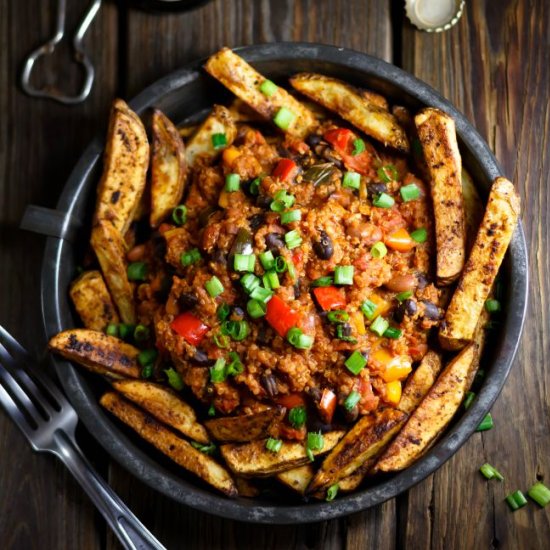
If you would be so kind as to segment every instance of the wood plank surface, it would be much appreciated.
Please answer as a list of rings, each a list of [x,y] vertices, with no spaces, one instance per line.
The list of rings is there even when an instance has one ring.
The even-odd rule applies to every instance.
[[[43,238],[15,231],[26,204],[53,205],[72,167],[88,141],[106,126],[109,103],[117,94],[128,99],[161,76],[224,45],[230,46],[286,40],[323,42],[351,48],[392,60],[439,90],[470,119],[495,152],[507,176],[515,182],[523,199],[523,216],[530,252],[531,299],[524,337],[512,373],[493,410],[496,429],[472,437],[462,449],[435,474],[400,497],[371,510],[337,520],[309,525],[262,527],[224,520],[183,507],[149,489],[108,459],[83,429],[78,438],[102,474],[107,474],[113,487],[168,548],[364,549],[547,548],[550,537],[550,510],[540,510],[533,504],[513,514],[507,508],[503,496],[518,488],[525,490],[539,478],[550,484],[550,375],[546,366],[549,355],[550,281],[548,191],[550,187],[550,42],[549,38],[550,4],[544,0],[467,1],[465,13],[456,27],[440,35],[416,32],[403,18],[401,0],[217,0],[190,13],[156,16],[105,3],[86,40],[99,78],[91,97],[82,106],[68,107],[24,96],[16,84],[24,55],[52,32],[54,1],[0,2],[0,165],[0,322],[34,352],[40,352],[39,280]],[[118,543],[70,476],[53,458],[34,454],[4,414],[0,414],[0,547],[25,549],[120,548]],[[66,68],[66,53],[38,67],[46,82],[52,82],[56,73],[68,87],[77,85],[76,71]],[[506,477],[505,483],[487,482],[476,471],[483,462],[493,463]],[[71,30],[88,0],[70,1],[69,26]]]

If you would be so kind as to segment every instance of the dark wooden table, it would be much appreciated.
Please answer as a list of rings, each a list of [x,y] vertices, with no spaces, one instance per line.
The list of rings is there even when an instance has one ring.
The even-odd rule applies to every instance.
[[[223,520],[175,504],[140,483],[107,458],[83,429],[79,438],[97,467],[122,497],[168,548],[373,548],[550,548],[550,509],[540,510],[534,504],[511,514],[503,500],[508,491],[527,488],[539,478],[550,483],[550,374],[548,370],[550,315],[549,203],[550,175],[550,40],[550,3],[545,0],[470,0],[458,25],[448,32],[431,35],[414,30],[403,17],[402,1],[370,0],[218,0],[189,14],[160,16],[119,9],[112,3],[105,3],[86,40],[98,72],[92,96],[81,106],[69,107],[26,97],[16,85],[23,57],[52,31],[55,0],[0,1],[0,322],[37,354],[43,345],[39,297],[39,279],[43,238],[16,230],[27,203],[53,206],[67,176],[89,140],[106,126],[109,104],[114,97],[131,98],[146,85],[190,60],[207,55],[220,47],[274,41],[315,41],[353,48],[392,61],[432,85],[464,112],[491,146],[508,177],[516,183],[523,201],[523,220],[530,252],[531,298],[523,340],[509,379],[493,410],[496,428],[475,436],[436,473],[407,493],[374,509],[334,521],[296,527],[261,527]],[[118,545],[80,488],[53,458],[33,454],[21,435],[4,415],[0,413],[0,547],[18,549],[94,549]],[[62,53],[40,66],[44,80],[52,82],[56,73],[69,88],[79,80]],[[494,463],[506,476],[505,483],[485,482],[476,470],[485,462]],[[69,23],[74,26],[88,0],[69,2]]]

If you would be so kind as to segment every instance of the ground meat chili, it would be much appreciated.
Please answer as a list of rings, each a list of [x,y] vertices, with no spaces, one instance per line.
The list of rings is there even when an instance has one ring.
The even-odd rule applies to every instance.
[[[406,159],[333,122],[325,122],[316,132],[297,144],[243,125],[230,156],[222,155],[213,163],[198,161],[192,170],[185,199],[187,222],[180,227],[164,224],[160,230],[166,242],[165,260],[175,272],[167,302],[159,307],[155,316],[156,345],[167,361],[172,360],[182,379],[212,415],[233,415],[271,405],[286,406],[287,412],[277,432],[282,439],[303,439],[310,428],[350,423],[380,407],[397,406],[396,382],[402,384],[426,352],[428,332],[438,322],[440,297],[429,268],[433,255],[432,222],[425,185],[413,172]],[[295,408],[306,407],[305,423],[297,426]],[[351,147],[360,138],[366,144],[355,156]],[[404,197],[401,189],[406,185],[417,186],[415,191]]]

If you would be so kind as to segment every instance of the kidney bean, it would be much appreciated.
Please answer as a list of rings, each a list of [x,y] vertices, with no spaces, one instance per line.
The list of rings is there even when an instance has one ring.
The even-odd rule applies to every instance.
[[[141,260],[145,256],[146,248],[144,244],[139,244],[141,245],[134,246],[127,254],[127,260],[130,262],[135,262]]]
[[[385,287],[392,291],[397,292],[403,292],[415,289],[418,284],[418,282],[415,276],[411,274],[404,274],[402,275],[396,275],[391,279],[385,283]]]
[[[208,366],[214,363],[215,362],[210,359],[209,359],[205,351],[200,348],[196,348],[194,355],[191,358],[191,362],[198,365],[203,366]]]
[[[382,231],[379,227],[371,223],[355,220],[345,228],[348,236],[360,239],[365,245],[370,246],[381,240],[383,236]]]

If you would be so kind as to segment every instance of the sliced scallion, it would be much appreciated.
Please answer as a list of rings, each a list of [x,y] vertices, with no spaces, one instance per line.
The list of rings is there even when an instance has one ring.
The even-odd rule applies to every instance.
[[[353,410],[355,407],[359,402],[361,397],[359,393],[357,391],[353,390],[346,398],[343,405],[346,410],[349,411]]]
[[[329,276],[323,276],[312,281],[310,284],[311,287],[324,287],[331,286],[333,283],[333,277]]]
[[[254,299],[252,299],[247,302],[247,311],[251,318],[256,319],[266,315],[267,309],[266,305],[264,302]]]
[[[225,182],[225,191],[230,192],[235,192],[239,190],[240,188],[240,176],[235,173],[231,173],[226,175]]]
[[[426,242],[427,238],[427,232],[426,228],[419,228],[410,233],[410,236],[415,242],[422,243]]]
[[[361,370],[366,366],[367,360],[365,356],[359,351],[355,350],[346,360],[344,364],[348,370],[354,374],[354,375],[358,375]]]
[[[267,271],[263,276],[262,280],[264,285],[266,289],[270,289],[272,290],[276,289],[280,287],[280,282],[276,271]]]
[[[501,473],[497,470],[491,465],[487,463],[485,463],[480,467],[480,471],[484,477],[489,480],[495,478],[500,481],[501,481],[505,480]]]
[[[266,79],[260,84],[259,89],[260,92],[267,97],[269,97],[273,96],[276,92],[278,88],[276,84],[270,80]]]
[[[314,340],[312,336],[303,333],[301,329],[297,327],[292,327],[288,332],[286,336],[289,343],[293,346],[298,349],[308,349],[312,347]]]
[[[275,266],[275,259],[272,252],[268,250],[268,251],[259,254],[259,259],[262,266],[266,271],[274,268]]]
[[[367,299],[361,304],[360,309],[367,319],[371,320],[374,318],[378,305],[373,302]]]
[[[201,255],[198,249],[194,248],[181,254],[180,260],[181,264],[185,267],[187,267],[197,262],[201,259]]]
[[[520,490],[515,491],[506,496],[506,501],[510,508],[515,511],[522,507],[526,505],[528,501],[527,500],[524,495]]]
[[[383,208],[390,208],[395,204],[395,200],[389,194],[385,193],[380,193],[375,197],[373,201],[373,205],[376,207]]]
[[[379,336],[382,337],[386,331],[389,327],[389,322],[379,315],[371,324],[369,328],[373,332]]]
[[[281,107],[278,111],[273,119],[273,121],[279,128],[283,130],[287,130],[295,120],[296,116],[292,111],[285,107]]]
[[[329,502],[333,501],[337,495],[339,488],[339,484],[337,483],[328,487],[325,500]]]
[[[355,156],[360,154],[366,150],[365,142],[362,139],[358,138],[353,140],[353,147],[352,156]]]
[[[254,272],[256,257],[254,254],[240,254],[236,253],[234,256],[234,270],[238,272]]]
[[[294,428],[299,428],[305,424],[307,417],[306,410],[304,406],[298,406],[292,408],[289,413],[289,421]]]
[[[214,298],[218,296],[224,292],[224,288],[221,282],[218,277],[214,276],[207,281],[204,286],[209,295]]]
[[[169,383],[171,387],[178,391],[182,390],[184,386],[180,374],[173,368],[169,368],[164,371],[167,377]]]
[[[387,255],[387,248],[385,244],[381,241],[376,242],[371,248],[370,252],[372,257],[376,259],[382,258]]]
[[[184,225],[187,220],[187,208],[184,204],[176,206],[173,210],[171,216],[175,225],[180,226]]]
[[[338,285],[353,285],[354,267],[349,265],[344,265],[342,266],[336,266],[334,272],[334,283]]]
[[[288,249],[293,249],[299,247],[302,243],[302,238],[298,230],[293,230],[286,233],[284,239],[285,237],[285,242]]]
[[[222,358],[218,358],[215,363],[210,369],[210,381],[213,383],[219,383],[225,381],[227,376],[226,367],[226,360]]]
[[[279,439],[269,438],[266,441],[265,446],[267,450],[274,453],[278,453],[282,447],[283,443],[283,441]]]
[[[284,225],[301,220],[301,211],[299,210],[290,210],[292,211],[283,212],[281,215],[281,223]]]
[[[377,174],[380,180],[384,182],[384,183],[388,183],[392,181],[397,181],[398,177],[398,173],[396,167],[391,164],[380,167],[377,171]]]
[[[345,322],[349,319],[349,315],[346,311],[342,310],[332,310],[334,311],[329,311],[327,314],[327,318],[329,322],[336,323],[341,323]]]
[[[404,202],[408,202],[413,200],[417,200],[420,196],[420,191],[417,185],[413,183],[400,187],[400,194]]]
[[[533,500],[540,506],[543,507],[547,506],[550,502],[550,489],[541,482],[536,482],[528,491],[528,496]]]
[[[396,339],[400,338],[402,334],[402,330],[395,327],[389,327],[383,332],[383,337],[387,338]]]
[[[212,144],[215,150],[217,150],[227,145],[227,138],[225,133],[214,133],[211,137]]]
[[[350,188],[356,190],[360,188],[360,174],[356,172],[347,171],[344,175],[342,182],[342,186],[346,188]]]
[[[411,290],[407,291],[405,291],[398,294],[395,297],[398,302],[402,302],[408,299],[413,296],[413,291]]]
[[[488,413],[476,429],[477,432],[486,431],[491,429],[495,426],[494,425],[493,419],[490,413]]]

